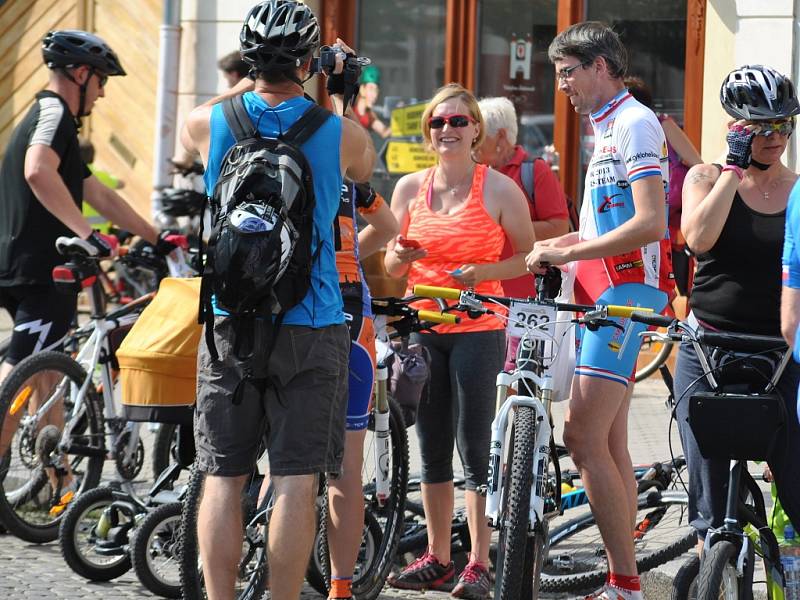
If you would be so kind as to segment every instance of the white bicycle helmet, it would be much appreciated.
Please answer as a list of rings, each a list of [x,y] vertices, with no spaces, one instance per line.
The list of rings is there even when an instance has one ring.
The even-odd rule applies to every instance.
[[[789,78],[772,68],[760,65],[745,65],[729,73],[723,82],[720,92],[720,100],[727,113],[736,119],[743,119],[752,121],[781,119],[800,114],[800,107],[794,86]]]

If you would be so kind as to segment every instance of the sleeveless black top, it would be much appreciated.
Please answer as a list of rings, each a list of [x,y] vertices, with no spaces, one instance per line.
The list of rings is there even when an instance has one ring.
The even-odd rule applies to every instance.
[[[717,242],[709,251],[697,256],[697,269],[690,300],[690,307],[699,320],[721,330],[775,336],[780,336],[781,260],[784,236],[785,210],[775,214],[764,214],[749,208],[737,191],[727,219]]]

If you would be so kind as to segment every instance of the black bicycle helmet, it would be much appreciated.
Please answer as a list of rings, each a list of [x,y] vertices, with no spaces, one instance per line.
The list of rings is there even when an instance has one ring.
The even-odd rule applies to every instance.
[[[160,199],[163,213],[174,217],[187,216],[196,216],[202,213],[203,207],[206,197],[203,193],[188,189],[182,189],[168,188],[161,192]]]
[[[726,112],[734,118],[754,121],[786,118],[799,114],[800,110],[795,88],[790,79],[772,68],[760,65],[745,65],[733,71],[725,78],[720,91],[720,100]]]
[[[242,59],[256,71],[287,70],[300,66],[319,46],[320,38],[320,29],[316,18],[308,6],[294,0],[265,0],[253,7],[246,18],[240,33],[240,50]]]
[[[122,76],[127,75],[117,56],[104,40],[93,34],[80,30],[58,30],[48,32],[43,39],[42,50],[45,64],[51,69],[76,67],[82,65],[88,65],[109,76]]]

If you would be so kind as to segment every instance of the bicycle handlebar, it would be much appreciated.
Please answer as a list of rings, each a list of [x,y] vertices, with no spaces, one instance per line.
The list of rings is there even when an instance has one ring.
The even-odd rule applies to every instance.
[[[439,312],[421,309],[417,312],[419,320],[429,322],[444,324],[456,324],[460,322],[460,318],[452,314],[446,314]]]
[[[658,327],[668,327],[672,325],[674,321],[674,318],[667,316],[653,313],[647,314],[641,312],[641,309],[636,309],[630,316],[632,321]]]
[[[462,290],[454,288],[441,287],[424,285],[415,285],[413,289],[413,294],[417,296],[432,298],[439,298],[453,300],[459,300],[461,295]]]
[[[506,306],[510,305],[514,301],[526,302],[526,299],[516,299],[500,296],[488,296],[461,289],[422,285],[416,285],[413,289],[413,295],[430,298],[439,298],[451,300],[461,300],[464,293],[473,294],[476,299],[482,301],[494,301]],[[564,303],[553,303],[558,310],[573,312],[587,312],[605,309],[605,316],[611,317],[630,318],[637,313],[653,312],[651,308],[616,305],[587,305]]]

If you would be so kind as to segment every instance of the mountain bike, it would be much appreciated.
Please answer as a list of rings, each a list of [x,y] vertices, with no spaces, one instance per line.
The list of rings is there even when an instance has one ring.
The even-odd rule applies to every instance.
[[[130,481],[140,473],[144,459],[144,447],[139,434],[140,424],[125,421],[117,412],[114,396],[116,358],[114,352],[121,339],[154,296],[149,294],[113,311],[107,311],[104,291],[98,278],[98,260],[89,257],[81,239],[61,237],[55,244],[69,262],[52,270],[55,286],[72,295],[85,289],[91,306],[90,321],[69,336],[76,346],[82,344],[74,358],[62,352],[47,351],[32,355],[16,365],[0,389],[0,426],[8,437],[9,448],[0,460],[0,520],[10,532],[31,543],[55,541],[63,510],[71,499],[99,484],[105,460],[113,461],[117,475],[123,481]],[[178,272],[182,267],[179,259],[171,263]]]
[[[764,459],[769,453],[770,444],[781,429],[783,414],[782,400],[776,395],[776,386],[791,358],[791,351],[782,338],[748,334],[706,331],[689,323],[655,315],[634,314],[631,318],[636,321],[667,328],[666,333],[647,333],[677,342],[689,342],[696,352],[711,391],[694,393],[690,398],[676,400],[690,402],[689,423],[704,457],[730,459],[725,518],[722,527],[709,529],[699,561],[692,560],[682,569],[680,590],[694,589],[698,600],[752,598],[753,573],[756,556],[763,558],[768,578],[778,584],[772,588],[772,600],[783,597],[781,589],[785,583],[777,540],[768,524],[762,492],[747,469],[747,460]],[[766,369],[751,365],[759,357],[771,357]],[[756,378],[742,385],[742,376],[749,374]],[[696,573],[693,586],[690,577]]]
[[[571,304],[554,302],[561,284],[561,273],[552,269],[536,280],[536,298],[519,299],[480,294],[472,290],[415,286],[414,295],[457,301],[446,310],[464,311],[471,316],[490,314],[507,321],[523,331],[515,371],[497,374],[497,415],[492,424],[488,480],[484,490],[486,494],[486,514],[490,526],[498,532],[494,598],[498,600],[539,597],[541,571],[548,551],[550,520],[561,511],[561,476],[550,411],[555,381],[547,371],[558,351],[558,341],[554,337],[557,311],[584,313],[575,322],[591,327],[619,326],[608,317],[628,317],[637,309],[633,307]],[[511,443],[507,448],[506,439],[510,427]],[[518,394],[509,395],[510,387],[516,387]],[[489,309],[484,303],[498,307]]]

